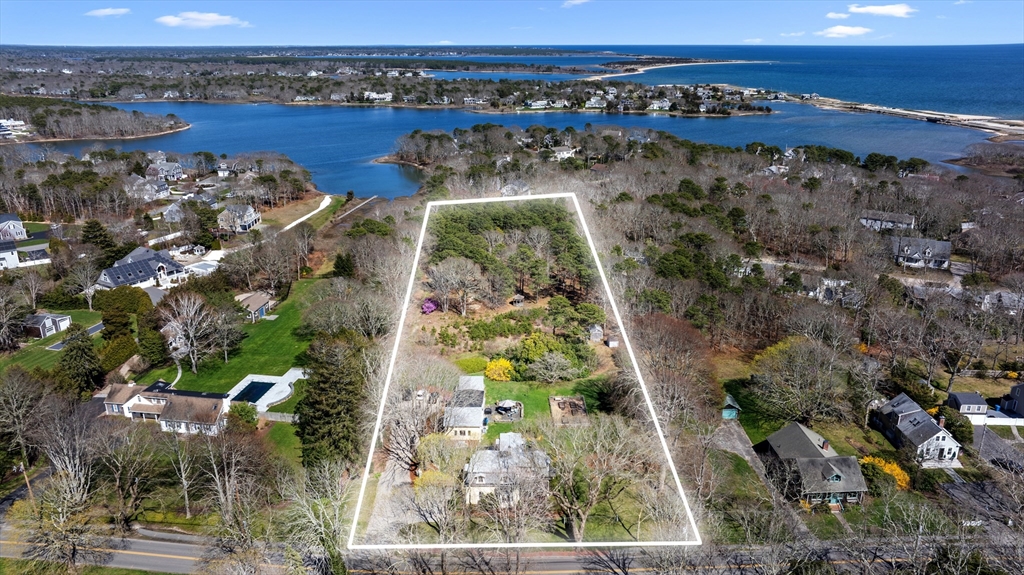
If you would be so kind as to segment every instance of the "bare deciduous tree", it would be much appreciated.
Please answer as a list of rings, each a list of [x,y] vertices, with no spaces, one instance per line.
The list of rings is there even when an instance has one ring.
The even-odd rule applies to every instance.
[[[172,357],[177,362],[186,357],[190,360],[192,373],[197,373],[198,363],[216,348],[215,315],[201,295],[191,292],[182,292],[166,299],[165,304],[161,306],[160,313],[170,333],[169,342]]]
[[[176,433],[167,433],[162,435],[163,450],[170,463],[176,477],[181,486],[186,518],[191,518],[190,489],[198,480],[199,470],[199,449],[198,440],[189,435],[184,435]]]
[[[124,418],[104,419],[96,436],[97,440],[94,447],[105,485],[112,496],[108,498],[107,505],[113,515],[115,531],[122,535],[132,532],[132,523],[151,487],[151,483],[159,473],[154,431],[150,426],[138,424]]]
[[[38,296],[46,291],[49,281],[40,274],[37,270],[30,268],[26,273],[15,282],[15,287],[25,296],[26,302],[30,308],[35,309]]]
[[[94,285],[99,278],[100,272],[90,260],[86,258],[75,263],[72,267],[66,279],[69,285],[73,286],[77,291],[85,297],[90,311],[92,311],[92,303],[95,293]]]
[[[37,421],[37,411],[43,398],[43,385],[18,365],[11,365],[0,376],[0,427],[11,433],[18,446],[22,462],[27,466],[29,465],[29,448],[32,431]]]
[[[24,317],[24,309],[17,300],[16,293],[9,285],[0,285],[0,351],[10,351],[18,348],[18,341],[23,332],[22,321]]]

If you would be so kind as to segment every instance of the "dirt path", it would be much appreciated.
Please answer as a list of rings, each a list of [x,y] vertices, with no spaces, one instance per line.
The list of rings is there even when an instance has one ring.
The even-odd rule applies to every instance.
[[[395,537],[400,529],[408,525],[418,522],[407,504],[403,503],[403,499],[412,496],[412,483],[409,477],[409,473],[389,459],[378,481],[372,514],[364,537],[366,542],[382,543],[395,541]]]

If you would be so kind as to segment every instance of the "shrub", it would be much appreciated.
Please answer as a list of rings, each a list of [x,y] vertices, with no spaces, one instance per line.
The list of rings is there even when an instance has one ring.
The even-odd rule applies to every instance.
[[[93,305],[96,311],[108,311],[117,310],[129,314],[145,314],[154,307],[149,296],[143,289],[130,286],[121,286],[111,290],[100,290],[95,294]]]
[[[886,473],[878,466],[873,463],[865,463],[861,462],[861,470],[867,484],[869,495],[876,497],[883,495],[888,491],[896,489],[897,485],[894,477]]]
[[[862,471],[866,479],[872,471],[868,469],[869,466],[875,468],[893,478],[896,487],[901,490],[907,490],[910,485],[910,477],[897,463],[880,458],[881,457],[866,456],[859,460],[862,466]]]
[[[914,479],[914,488],[919,491],[936,492],[943,483],[948,483],[952,481],[944,471],[937,469],[920,469]]]
[[[957,442],[964,446],[973,445],[973,426],[969,420],[953,408],[946,406],[941,406],[938,411],[938,415],[946,418],[945,427]]]
[[[510,361],[504,358],[496,358],[486,364],[485,371],[485,375],[490,379],[496,381],[510,381],[513,371],[513,367]]]
[[[101,368],[105,373],[113,370],[127,361],[133,356],[139,352],[139,348],[134,339],[131,335],[123,335],[112,340],[104,347],[101,360]]]
[[[423,302],[421,308],[421,312],[426,315],[430,314],[437,310],[437,305],[432,299],[428,299]]]
[[[478,356],[474,356],[454,361],[455,365],[462,371],[467,374],[478,373],[486,370],[488,365],[488,361],[486,358]]]

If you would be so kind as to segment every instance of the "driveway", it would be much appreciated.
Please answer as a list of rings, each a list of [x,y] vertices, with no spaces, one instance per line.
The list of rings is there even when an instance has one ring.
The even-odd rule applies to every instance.
[[[978,451],[979,457],[987,462],[995,458],[1002,458],[1017,462],[1024,465],[1024,453],[1015,448],[1012,444],[998,435],[991,429],[985,426],[974,426],[974,446]]]
[[[88,328],[87,333],[90,337],[102,330],[104,326],[102,322],[101,322]],[[59,351],[64,348],[65,342],[59,342],[45,348],[48,350],[55,351]]]

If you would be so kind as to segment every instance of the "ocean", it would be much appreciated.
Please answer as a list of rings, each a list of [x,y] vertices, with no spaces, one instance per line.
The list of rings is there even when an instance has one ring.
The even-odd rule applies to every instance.
[[[391,153],[398,137],[417,129],[449,131],[488,122],[524,128],[534,124],[582,130],[587,123],[664,130],[690,140],[740,147],[754,140],[785,147],[816,143],[846,149],[862,157],[873,151],[905,158],[920,157],[934,163],[960,156],[968,145],[986,141],[986,132],[879,115],[838,112],[795,103],[772,103],[777,114],[734,117],[673,118],[659,115],[628,115],[557,112],[498,115],[451,109],[429,110],[377,107],[363,107],[180,103],[119,103],[122,108],[162,115],[175,114],[193,125],[190,129],[173,134],[134,140],[61,142],[53,145],[59,150],[79,156],[91,146],[115,147],[126,150],[159,150],[188,154],[201,150],[229,154],[258,151],[279,151],[310,170],[319,189],[332,194],[343,194],[352,189],[360,197],[375,195],[389,198],[410,195],[420,186],[420,175],[417,170],[388,164],[374,164],[371,160]]]

